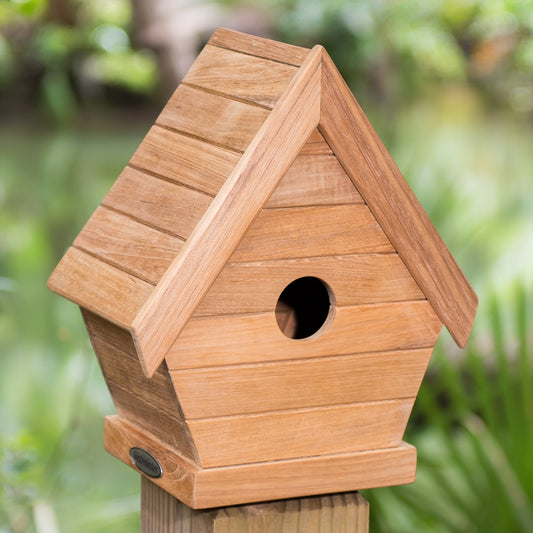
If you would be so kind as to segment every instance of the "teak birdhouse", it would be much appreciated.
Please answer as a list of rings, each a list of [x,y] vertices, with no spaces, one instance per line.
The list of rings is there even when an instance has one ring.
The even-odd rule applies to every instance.
[[[467,342],[478,302],[475,294],[325,51],[319,45],[310,50],[220,29],[215,32],[111,189],[48,280],[51,289],[79,305],[118,413],[105,420],[105,449],[192,507],[200,508],[407,483],[415,480],[416,450],[401,439],[440,328],[445,325],[460,347]]]

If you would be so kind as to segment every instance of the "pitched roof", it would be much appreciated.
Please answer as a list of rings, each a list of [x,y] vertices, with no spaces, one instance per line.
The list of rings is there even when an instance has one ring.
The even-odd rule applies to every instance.
[[[131,330],[145,374],[152,375],[243,237],[299,153],[326,140],[436,312],[459,345],[466,345],[477,306],[477,297],[325,51],[320,45],[309,50],[221,29],[216,31],[103,203],[103,207],[93,217],[51,277],[50,287],[83,306],[88,299],[79,295],[79,277],[85,279],[85,290],[92,291],[94,311]],[[156,222],[146,206],[147,202],[169,203],[169,211],[180,209],[180,229],[175,228],[173,223],[162,229],[174,233],[173,238],[157,237],[168,250],[168,260],[157,266],[159,272],[146,282],[132,274],[118,291],[111,280],[117,275],[111,266],[106,266],[113,299],[103,294],[103,289],[90,287],[96,259],[82,254],[84,239],[92,239],[99,217],[117,218],[128,209],[148,227]],[[142,169],[157,174],[164,171],[165,181],[159,180],[156,187],[138,177]],[[168,139],[169,132],[186,132],[177,145]],[[151,242],[150,227],[141,230],[143,246]],[[172,186],[173,179],[183,185],[178,192]],[[198,105],[198,88],[202,90],[202,105]],[[132,311],[127,299],[137,302]],[[164,218],[165,208],[156,215]],[[130,200],[134,190],[138,200]],[[134,201],[134,209],[124,205]]]

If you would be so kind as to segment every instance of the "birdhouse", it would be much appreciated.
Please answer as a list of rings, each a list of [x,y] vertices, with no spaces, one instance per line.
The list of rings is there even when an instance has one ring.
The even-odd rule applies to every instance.
[[[108,193],[67,252],[48,281],[51,289],[79,305],[118,414],[105,420],[105,448],[194,509],[408,483],[415,479],[416,449],[401,441],[422,378],[443,324],[460,347],[466,345],[478,302],[475,294],[322,46],[306,49],[222,29],[215,32]]]

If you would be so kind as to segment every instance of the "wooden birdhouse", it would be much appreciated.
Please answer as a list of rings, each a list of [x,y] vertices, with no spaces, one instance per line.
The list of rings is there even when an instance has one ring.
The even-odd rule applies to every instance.
[[[459,346],[466,345],[477,306],[476,296],[324,49],[318,45],[310,50],[221,29],[216,31],[102,202],[48,280],[50,288],[79,305],[118,414],[105,419],[105,449],[190,506],[200,508],[408,483],[415,479],[416,450],[401,439],[440,328],[445,325]]]

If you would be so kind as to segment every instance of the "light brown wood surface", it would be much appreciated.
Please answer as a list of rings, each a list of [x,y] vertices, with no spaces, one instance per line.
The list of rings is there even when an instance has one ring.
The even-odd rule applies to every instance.
[[[145,365],[145,374],[152,375],[233,252],[237,244],[281,180],[312,131],[317,126],[319,111],[319,65],[321,51],[318,49],[310,54],[291,82],[290,87],[277,104],[198,225],[180,254],[169,268],[133,322],[132,331],[136,345]],[[185,294],[187,298],[173,298],[175,294]],[[211,261],[204,261],[208,255]]]
[[[327,494],[414,482],[416,466],[416,449],[404,443],[394,448],[307,458],[248,464],[238,466],[200,469],[195,465],[181,457],[175,449],[150,435],[137,426],[115,417],[106,417],[104,436],[106,450],[125,463],[136,469],[131,463],[129,453],[130,447],[137,446],[149,451],[161,464],[164,474],[153,482],[191,507],[196,508],[216,507],[318,494]]]
[[[266,204],[266,208],[284,207],[362,203],[363,201],[350,180],[334,156],[330,154],[319,154],[314,156],[310,155],[299,155],[295,160]]]
[[[209,44],[245,53],[251,55],[300,67],[309,53],[310,49],[278,42],[272,40],[246,34],[223,28],[219,28],[214,33],[209,40]]]
[[[425,349],[319,358],[250,365],[219,367],[178,371],[171,372],[173,383],[180,398],[185,416],[189,419],[215,417],[303,408],[416,397],[433,348]]]
[[[210,510],[194,510],[182,503],[146,478],[141,477],[141,533],[368,533],[369,513],[368,502],[357,492],[294,499],[248,505],[234,506]]]
[[[183,239],[187,238],[196,226],[211,202],[213,198],[200,192],[141,172],[130,167],[126,167],[102,202],[102,205],[126,214],[146,224],[168,232]]]
[[[284,91],[297,69],[293,66],[213,46],[208,44],[203,49],[183,80],[185,84],[202,88],[267,107],[272,108]]]
[[[367,208],[364,204],[349,204],[347,205],[307,207],[299,207],[277,210],[273,209],[263,210],[242,238],[230,258],[230,262],[241,262],[280,259],[286,258],[352,254],[359,253],[393,252],[391,244]]]
[[[287,338],[279,329],[273,313],[196,318],[190,320],[168,353],[166,360],[170,370],[274,361],[394,350],[433,347],[440,332],[442,325],[426,300],[411,302],[402,302],[337,308],[330,327],[316,337],[296,340]]]
[[[205,140],[213,144],[241,152],[245,151],[270,113],[268,109],[181,84],[171,98],[157,119],[156,124],[165,127]]]
[[[228,263],[217,278],[215,282],[196,310],[194,317],[214,315],[245,313],[256,313],[275,309],[280,293],[295,279],[306,276],[316,277],[324,281],[330,288],[333,294],[334,304],[339,307],[365,304],[424,299],[423,295],[396,253],[346,255],[240,263]]]
[[[201,191],[214,196],[218,191],[240,158],[240,154],[180,133],[154,125],[150,130],[130,160],[129,165]]]
[[[317,127],[315,128],[307,141],[304,145],[301,152],[302,155],[322,155],[333,154],[332,150],[322,134]]]
[[[252,415],[236,416],[194,420],[187,422],[202,465],[205,468],[251,463],[356,452],[371,449],[393,448],[399,445],[415,398],[398,400],[285,411]]]
[[[120,327],[128,329],[141,307],[153,290],[153,286],[71,246],[67,251],[49,279],[47,284],[51,290],[73,301],[79,305],[101,316]]]
[[[142,428],[148,433],[175,449],[175,453],[192,463],[199,465],[201,461],[187,425],[183,419],[176,412],[174,416],[163,410],[112,381],[108,380],[107,385],[112,397],[118,414],[123,419]]]
[[[322,64],[322,84],[320,129],[376,218],[458,345],[464,347],[468,339],[477,307],[477,297],[428,217],[364,114],[330,58],[324,50]]]
[[[177,237],[158,231],[151,227],[136,221],[130,217],[105,207],[98,207],[95,212],[74,242],[74,246],[108,263],[153,285],[157,283],[182,247],[184,241]]]

